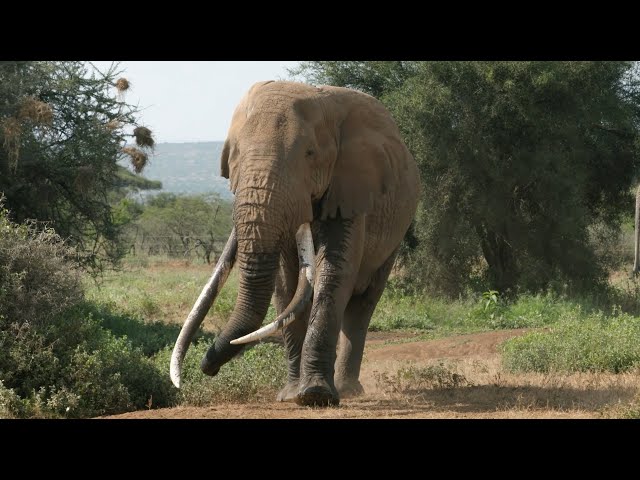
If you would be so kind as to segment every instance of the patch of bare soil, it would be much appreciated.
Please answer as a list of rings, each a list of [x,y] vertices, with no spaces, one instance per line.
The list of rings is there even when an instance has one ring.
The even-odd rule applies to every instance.
[[[300,407],[292,403],[267,402],[240,404],[222,404],[206,407],[182,407],[133,412],[109,417],[123,419],[280,419],[393,418],[397,419],[436,418],[597,418],[615,416],[620,406],[630,403],[640,390],[640,378],[637,373],[621,374],[511,374],[502,370],[497,346],[507,339],[522,334],[526,330],[507,330],[455,336],[427,341],[414,341],[406,334],[395,332],[371,332],[368,337],[361,375],[361,381],[367,393],[361,397],[341,400],[339,407],[325,409]],[[410,367],[419,370],[439,364],[439,372],[465,380],[453,388],[438,388],[404,380],[397,375],[398,369]]]

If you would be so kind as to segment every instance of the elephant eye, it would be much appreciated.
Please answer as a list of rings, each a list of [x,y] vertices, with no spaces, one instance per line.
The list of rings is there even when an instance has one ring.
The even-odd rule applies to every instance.
[[[306,150],[306,156],[308,157],[313,156],[315,152],[314,151],[314,150],[310,148]]]

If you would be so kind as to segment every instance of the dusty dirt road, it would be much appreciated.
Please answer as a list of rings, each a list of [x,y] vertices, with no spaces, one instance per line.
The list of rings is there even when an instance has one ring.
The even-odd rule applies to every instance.
[[[497,346],[508,338],[522,334],[524,330],[506,330],[448,337],[429,341],[415,341],[416,336],[391,332],[371,332],[368,337],[361,377],[366,394],[358,398],[342,400],[339,407],[325,409],[300,407],[291,403],[266,402],[241,404],[222,404],[206,407],[182,407],[131,412],[106,418],[131,419],[285,419],[392,418],[396,419],[435,418],[604,418],[620,416],[621,408],[633,401],[640,388],[640,379],[637,373],[623,374],[511,374],[502,370]],[[430,366],[435,366],[424,382],[399,377],[397,373],[400,368],[412,367],[419,372]],[[453,378],[455,385],[450,385]]]

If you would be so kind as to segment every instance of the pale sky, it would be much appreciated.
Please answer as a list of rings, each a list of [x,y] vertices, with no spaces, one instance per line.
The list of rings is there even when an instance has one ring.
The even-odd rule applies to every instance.
[[[157,143],[169,142],[173,143],[182,142],[216,141],[224,140],[236,105],[251,85],[259,81],[268,80],[291,79],[286,69],[298,65],[298,61],[197,61],[124,61],[119,63],[124,77],[131,82],[131,88],[126,92],[125,101],[140,108],[140,123],[152,130]],[[112,62],[99,61],[91,63],[101,70],[106,70]]]

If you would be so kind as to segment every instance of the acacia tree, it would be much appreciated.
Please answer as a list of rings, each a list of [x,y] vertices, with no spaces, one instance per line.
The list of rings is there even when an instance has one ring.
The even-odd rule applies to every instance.
[[[114,189],[128,184],[117,161],[125,155],[130,158],[136,172],[141,172],[147,160],[145,149],[154,147],[150,130],[138,125],[137,110],[122,100],[122,94],[129,86],[125,78],[120,78],[117,64],[101,73],[86,62],[61,62],[0,62],[0,192],[4,192],[6,205],[15,221],[21,223],[30,218],[44,222],[76,248],[85,264],[96,269],[106,260],[113,261],[121,255],[118,241],[119,225],[113,218],[109,195]],[[141,148],[126,145],[131,134],[127,133],[131,127],[135,127],[133,135]]]
[[[592,235],[594,224],[616,233],[622,215],[632,204],[629,190],[638,166],[638,137],[640,90],[636,65],[631,62],[304,62],[296,73],[305,75],[310,81],[357,88],[380,98],[394,114],[410,150],[419,164],[424,188],[414,230],[419,245],[407,256],[412,280],[450,294],[459,293],[475,277],[486,287],[507,291],[518,287],[535,290],[559,281],[582,288],[593,286],[605,278],[608,257],[597,253]]]

